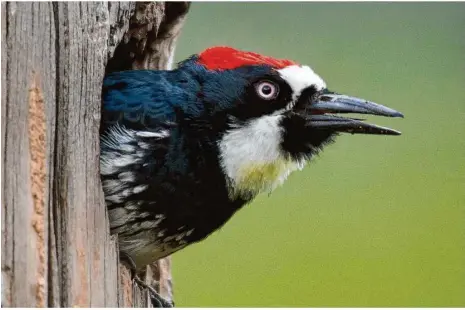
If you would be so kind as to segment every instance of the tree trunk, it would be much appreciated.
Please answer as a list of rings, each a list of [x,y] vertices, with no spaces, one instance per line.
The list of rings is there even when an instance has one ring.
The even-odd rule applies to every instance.
[[[119,263],[116,237],[109,234],[108,218],[99,176],[99,138],[101,85],[105,72],[130,69],[165,69],[171,62],[176,40],[189,7],[188,3],[96,2],[10,2],[1,4],[2,24],[2,179],[2,307],[111,307],[149,306],[148,294],[131,282],[129,271]],[[146,282],[151,283],[158,280],[160,293],[166,298],[171,299],[170,262],[168,258],[147,268]]]

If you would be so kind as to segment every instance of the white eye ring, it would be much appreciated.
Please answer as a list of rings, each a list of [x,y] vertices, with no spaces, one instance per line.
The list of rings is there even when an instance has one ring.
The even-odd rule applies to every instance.
[[[262,98],[266,100],[270,100],[276,98],[279,92],[279,87],[275,83],[268,81],[261,81],[256,84],[255,87],[257,94]]]

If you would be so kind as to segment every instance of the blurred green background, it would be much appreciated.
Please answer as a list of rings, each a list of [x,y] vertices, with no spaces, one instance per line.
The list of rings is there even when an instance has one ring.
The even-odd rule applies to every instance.
[[[293,174],[285,184],[268,196],[264,194],[240,211],[220,230],[204,241],[175,254],[173,271],[177,306],[465,306],[465,3],[193,3],[177,47],[177,62],[212,45],[227,45],[276,57],[292,59],[310,66],[325,79],[330,89],[375,101],[404,112],[406,119],[369,118],[377,123],[401,130],[404,135],[397,137],[346,135],[341,137],[302,172]]]

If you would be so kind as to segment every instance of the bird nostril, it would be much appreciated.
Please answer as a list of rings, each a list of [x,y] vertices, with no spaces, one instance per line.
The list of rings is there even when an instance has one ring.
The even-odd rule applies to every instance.
[[[319,96],[319,101],[325,101],[323,102],[331,101],[332,98],[328,96],[321,96],[320,98]]]

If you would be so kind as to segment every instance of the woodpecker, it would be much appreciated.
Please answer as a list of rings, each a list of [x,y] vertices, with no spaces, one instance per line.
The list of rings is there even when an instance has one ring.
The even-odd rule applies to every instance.
[[[210,48],[181,62],[175,70],[167,71],[140,70],[116,72],[107,75],[103,81],[100,170],[112,233],[118,234],[119,248],[133,260],[137,269],[204,239],[224,224],[241,208],[262,192],[270,192],[285,181],[291,172],[303,169],[307,162],[341,133],[389,135],[400,135],[398,131],[365,122],[361,119],[342,117],[343,113],[371,114],[392,117],[404,117],[401,113],[376,103],[330,91],[321,77],[309,67],[289,60],[273,58],[252,52],[238,50],[230,47],[219,46]]]

